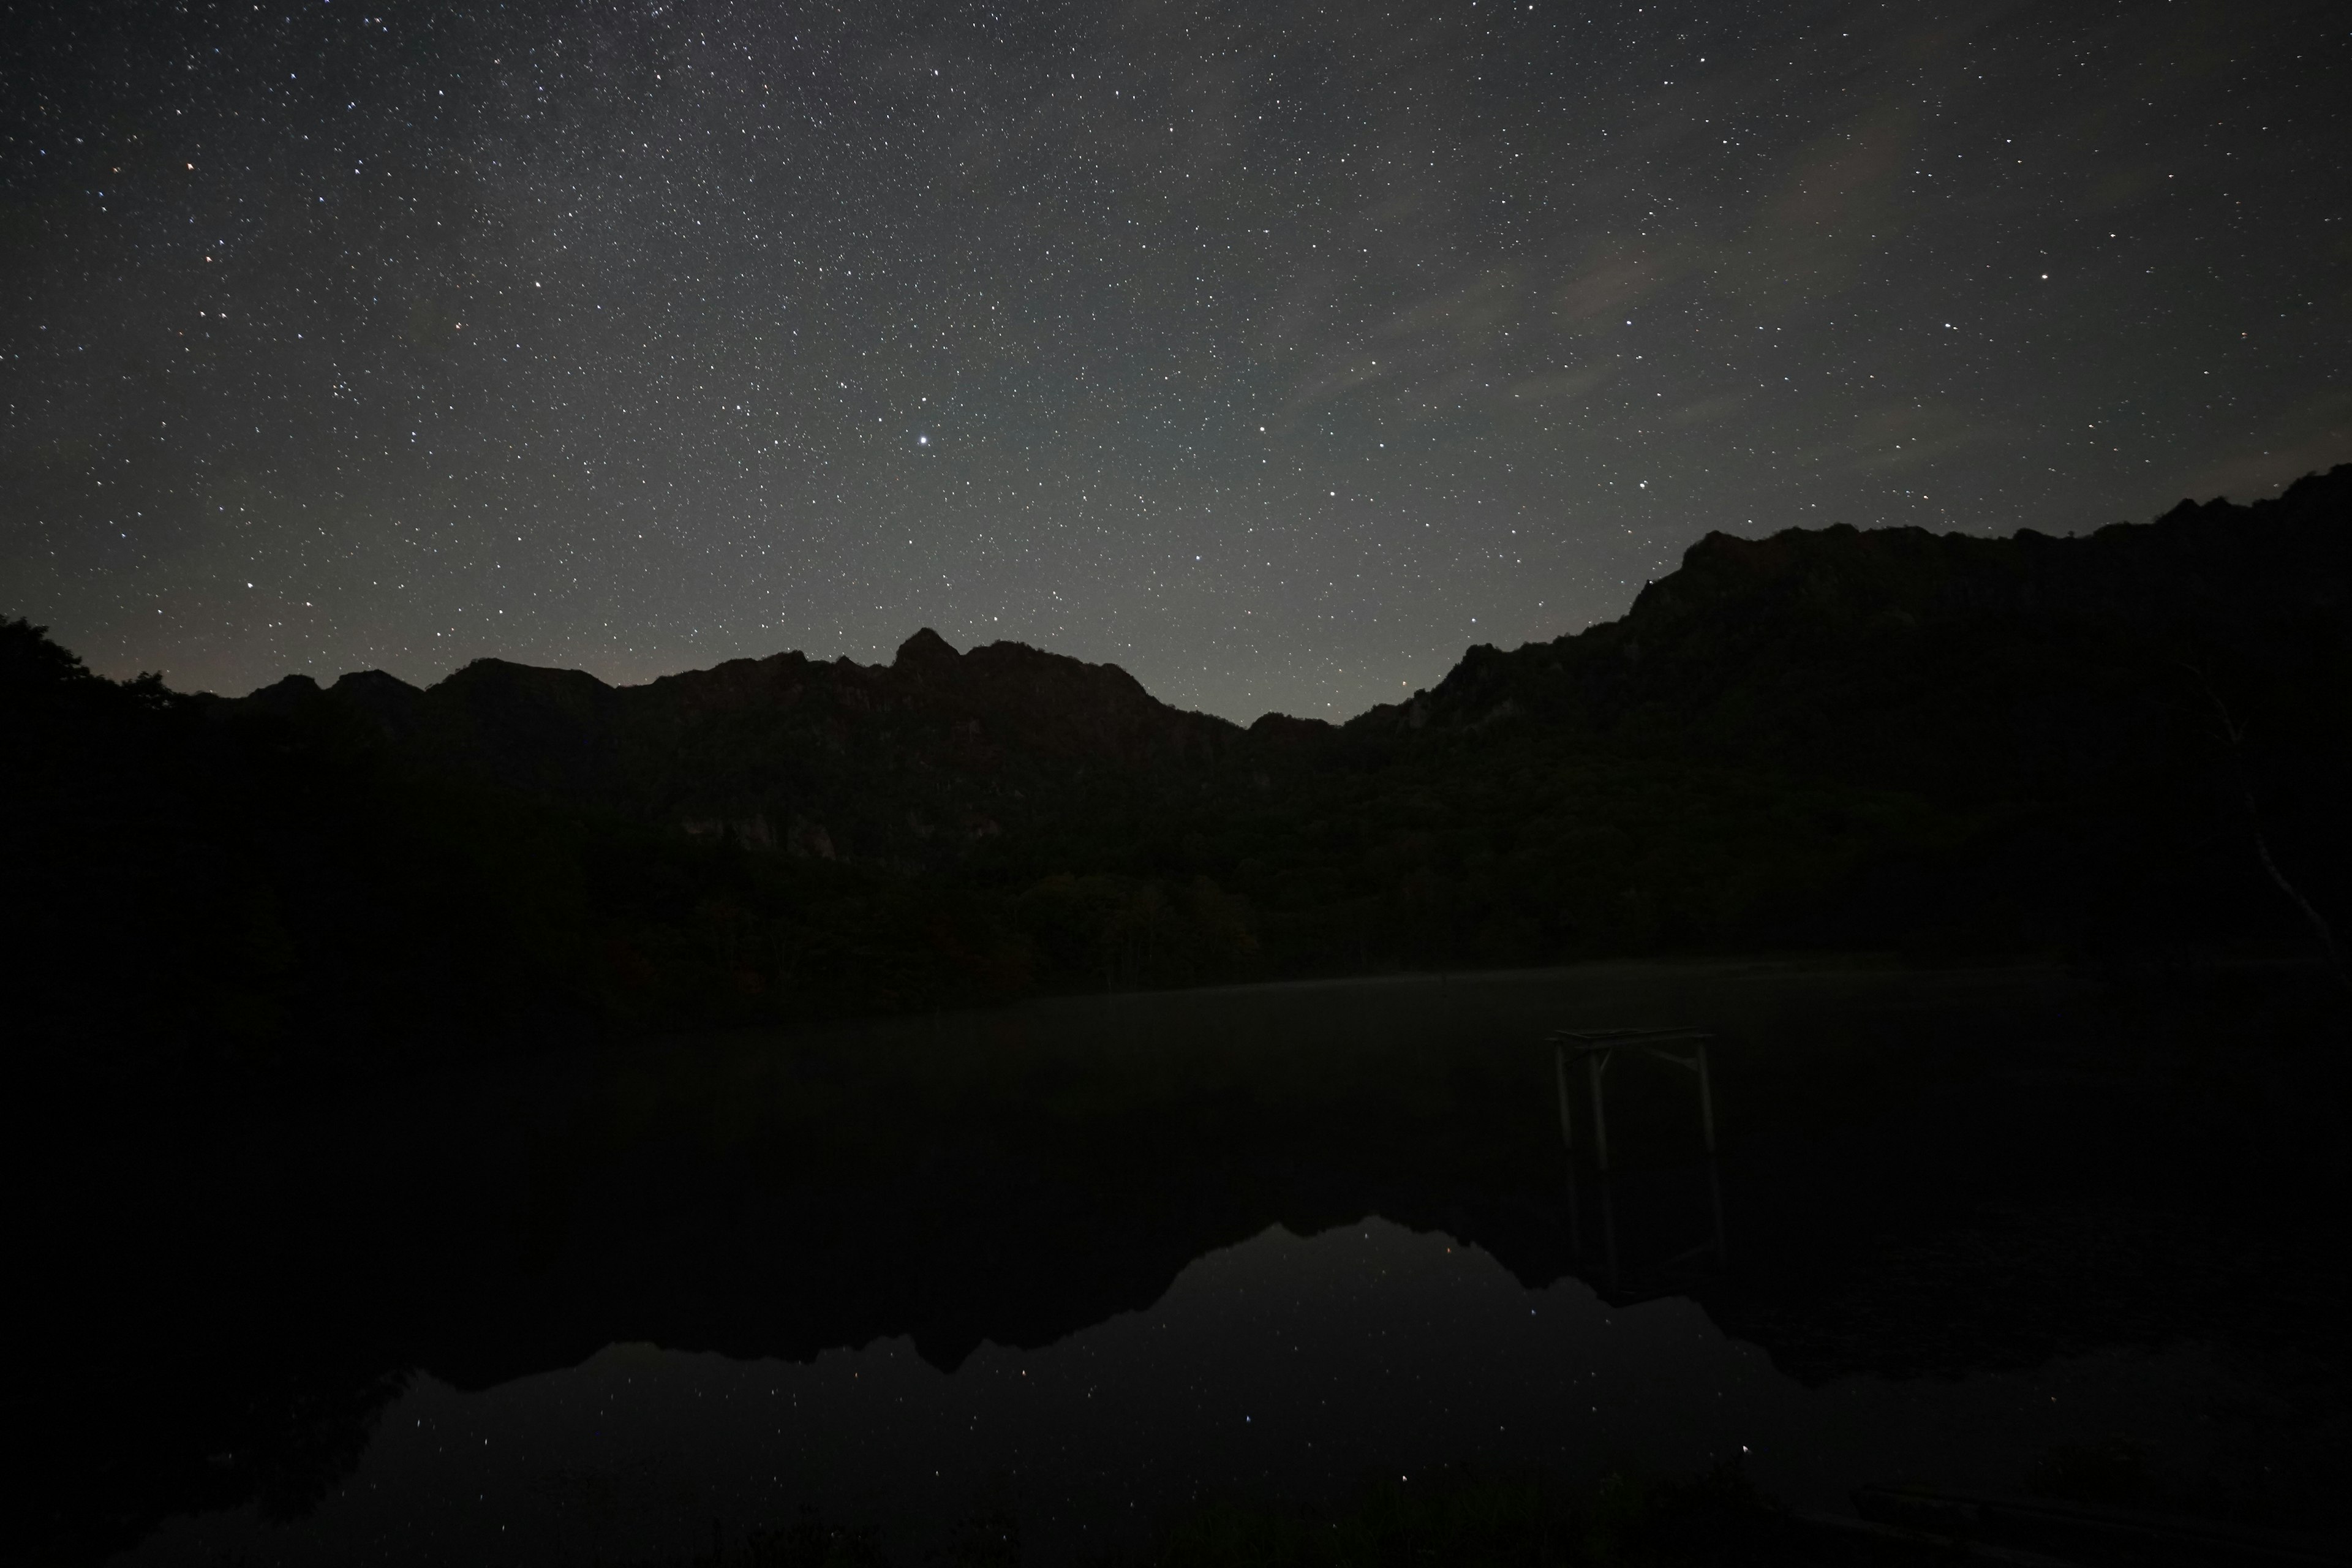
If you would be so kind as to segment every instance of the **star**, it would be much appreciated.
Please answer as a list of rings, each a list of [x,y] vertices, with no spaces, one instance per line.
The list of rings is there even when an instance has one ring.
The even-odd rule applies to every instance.
[[[476,656],[587,669],[621,683],[792,647],[819,657],[893,648],[915,627],[1002,616],[1008,637],[1127,668],[1156,695],[1246,722],[1267,710],[1344,712],[1443,675],[1466,617],[1506,646],[1620,616],[1639,584],[1710,531],[1916,523],[1987,534],[2158,512],[2181,494],[2251,494],[2348,456],[2335,402],[2348,332],[2329,282],[2340,215],[2322,201],[2352,116],[2329,90],[2347,47],[2323,7],[2241,0],[2224,71],[2195,27],[2105,31],[2098,6],[2048,6],[1995,24],[1954,0],[1855,28],[1861,0],[1763,0],[1671,22],[1655,7],[1404,7],[1329,46],[1311,100],[1249,0],[1199,0],[1197,24],[1124,34],[1054,6],[974,55],[959,22],[853,6],[745,15],[723,43],[652,6],[577,38],[553,0],[516,0],[467,28],[412,35],[413,64],[337,45],[300,6],[201,11],[170,37],[129,26],[68,47],[86,5],[33,0],[57,47],[11,64],[10,98],[49,106],[5,177],[12,205],[103,202],[103,221],[26,229],[0,333],[1,468],[43,452],[41,483],[0,485],[0,615],[29,614],[101,670],[226,692],[377,667],[423,684]],[[1801,34],[1819,54],[1712,79],[1713,60]],[[249,570],[323,606],[290,626],[240,584]],[[892,455],[908,406],[957,420],[955,451],[919,424],[911,465]],[[954,96],[915,112],[899,88],[954,62]],[[2070,447],[2077,411],[2098,411],[2100,450]],[[1202,567],[1172,601],[1161,574],[1188,553]],[[940,574],[905,574],[908,532]],[[2119,50],[2079,80],[2064,61]]]

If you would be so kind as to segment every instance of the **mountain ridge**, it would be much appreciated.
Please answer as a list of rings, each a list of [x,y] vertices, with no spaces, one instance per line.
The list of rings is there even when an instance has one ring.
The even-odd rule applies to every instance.
[[[1644,585],[1625,616],[1508,651],[1475,644],[1431,692],[1416,695],[1438,700],[1412,724],[1413,701],[1379,705],[1347,723],[1378,729],[1402,724],[1423,728],[1450,701],[1456,718],[1488,710],[1480,702],[1503,671],[1593,648],[1622,658],[1629,666],[1643,657],[1640,638],[1679,630],[1714,612],[1764,609],[1782,626],[1799,611],[1806,619],[1843,624],[1847,630],[1910,630],[1937,621],[2019,614],[2065,615],[2129,625],[2189,624],[2284,611],[2340,611],[2352,603],[2352,463],[2304,477],[2277,496],[2240,506],[2220,497],[2202,504],[2185,499],[2151,523],[2115,522],[2088,534],[2062,538],[2025,530],[2003,538],[1913,528],[1785,530],[1759,540],[1711,531],[1686,550],[1678,571]]]
[[[38,1030],[236,1053],[370,1037],[396,1051],[453,1030],[646,1028],[903,1010],[1081,989],[1553,963],[1605,955],[1857,946],[2172,964],[2200,950],[2327,953],[2352,905],[2352,734],[2340,721],[2352,668],[2352,466],[2248,507],[2214,501],[2068,540],[1840,529],[1703,539],[1620,620],[1508,651],[1474,646],[1435,688],[1335,724],[1268,714],[1246,727],[1160,702],[1127,671],[1006,642],[959,652],[926,627],[885,667],[782,653],[617,689],[585,674],[482,659],[423,689],[378,672],[284,680],[244,699],[178,697],[154,679],[104,681],[24,622],[0,623],[0,742],[29,765],[0,773],[0,823],[24,891],[8,910]]]
[[[379,671],[355,672],[325,688],[295,675],[243,699],[215,700],[220,712],[292,716],[316,703],[347,707],[395,751],[481,782],[563,798],[703,833],[729,831],[759,847],[913,866],[1004,831],[1002,820],[1067,806],[1096,786],[1160,765],[1212,765],[1245,733],[1231,721],[1160,703],[1128,671],[1003,640],[959,652],[928,626],[906,639],[890,664],[871,666],[785,651],[614,688],[584,672],[478,658],[429,687],[415,688]],[[897,785],[890,802],[873,797],[877,774]]]
[[[711,691],[776,689],[746,675],[782,668],[805,679],[824,671],[887,697],[892,682],[931,683],[945,694],[971,695],[982,681],[1006,687],[1024,672],[1066,698],[1076,671],[1161,718],[1191,722],[1199,745],[1270,731],[1298,738],[1346,731],[1479,721],[1492,714],[1475,701],[1505,668],[1602,648],[1633,663],[1642,658],[1641,637],[1674,631],[1743,600],[1817,616],[1874,617],[1887,628],[1990,614],[2070,614],[2141,625],[2169,617],[2185,622],[2284,609],[2341,610],[2352,597],[2345,549],[2352,534],[2338,520],[2352,505],[2352,463],[2301,478],[2278,496],[2243,504],[2183,500],[2151,523],[2114,522],[2086,535],[1936,533],[1917,527],[1787,529],[1757,540],[1712,531],[1687,548],[1676,571],[1646,584],[1622,616],[1507,650],[1473,643],[1437,685],[1402,702],[1376,704],[1338,723],[1270,710],[1245,725],[1158,700],[1128,670],[1005,639],[959,651],[929,626],[917,629],[887,665],[816,659],[793,649],[614,687],[586,672],[483,658],[422,689],[378,670],[347,673],[327,689],[299,674],[222,703],[266,710],[354,687],[352,699],[381,708],[386,683],[417,696],[499,676],[518,688],[547,690],[561,710],[635,694],[677,692],[689,706],[704,705]]]

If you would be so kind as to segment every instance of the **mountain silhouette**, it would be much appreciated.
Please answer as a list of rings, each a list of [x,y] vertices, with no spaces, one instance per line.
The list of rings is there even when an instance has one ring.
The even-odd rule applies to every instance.
[[[2116,1061],[2169,1031],[2165,1117],[2135,1143],[2099,1119],[2120,1097],[2096,1074],[2069,1090],[1996,1074],[1860,1130],[1840,1156],[1798,1114],[1769,1149],[1729,1158],[1739,1278],[1693,1288],[1717,1320],[1806,1376],[1960,1367],[2217,1331],[2248,1298],[2310,1302],[2302,1212],[2341,1187],[2332,1163],[2277,1179],[2274,1144],[2317,1150],[2334,1079],[2293,1092],[2203,1054],[2294,996],[2280,1038],[2305,1039],[2351,904],[2352,466],[2245,507],[2215,500],[2072,539],[1832,529],[1701,540],[1619,620],[1510,651],[1474,647],[1434,688],[1337,724],[1271,715],[1245,727],[1159,702],[1125,671],[1006,642],[960,651],[926,628],[877,667],[784,653],[617,689],[584,673],[482,659],[423,689],[375,670],[217,699],[101,679],[26,622],[0,622],[0,930],[21,1094],[58,1115],[35,1165],[85,1204],[39,1207],[47,1321],[52,1534],[111,1550],[173,1507],[302,1507],[346,1472],[410,1368],[475,1385],[566,1363],[614,1338],[793,1357],[887,1332],[950,1366],[983,1340],[1035,1345],[1156,1299],[1188,1259],[1278,1223],[1308,1231],[1373,1211],[1485,1247],[1530,1285],[1569,1270],[1549,1124],[1549,1084],[1516,1039],[1497,1046],[1472,1118],[1449,981],[1367,987],[1305,1070],[1297,1026],[1255,990],[1106,1005],[1236,1067],[1178,1090],[1082,1037],[1066,1058],[1006,1048],[978,1013],[893,1067],[868,1037],[760,1058],[789,1082],[709,1072],[705,1109],[650,1137],[637,1077],[591,1095],[567,1076],[612,1037],[1243,979],[1541,964],[1604,955],[1835,949],[2061,958],[2078,972],[2168,982],[2109,989]],[[432,1105],[462,1063],[512,1083],[449,1095],[431,1130],[393,1108],[365,1141],[311,1084],[394,1085]],[[2013,1013],[1891,1012],[1876,1026],[1907,1062],[1937,1028],[1970,1052],[2013,1033]],[[1681,1244],[1681,1188],[1629,1170],[1619,1194],[1629,1252]],[[1979,1268],[1985,1194],[2033,1210],[1997,1268]],[[2176,1215],[2098,1206],[2202,1159]],[[1431,1079],[1364,1047],[1388,1027],[1446,1047]],[[2185,1022],[2173,1005],[2214,956],[2252,957]],[[1800,1083],[1795,1108],[1871,1085],[1866,1072]],[[1937,1137],[1983,1161],[1982,1180],[1956,1184]],[[1330,1012],[1324,987],[1297,988],[1301,1017]],[[1267,1009],[1251,1037],[1217,1007]],[[1824,1241],[1830,1213],[1870,1247]]]
[[[2023,748],[2055,756],[2103,724],[2097,664],[2152,658],[2183,667],[2293,620],[2341,622],[2352,595],[2352,465],[2247,507],[2185,501],[2151,525],[2116,524],[2082,538],[1939,536],[1918,529],[1790,531],[1759,541],[1712,532],[1689,549],[1679,572],[1646,586],[1624,618],[1507,653],[1476,645],[1433,689],[1334,726],[1273,714],[1248,729],[1158,701],[1125,671],[1002,641],[960,654],[929,627],[917,631],[883,667],[782,653],[615,689],[586,674],[480,659],[422,692],[378,671],[344,676],[324,691],[299,675],[226,706],[289,715],[322,700],[364,716],[392,745],[437,770],[704,833],[730,829],[759,847],[910,866],[940,862],[1006,830],[1040,829],[1102,795],[1186,784],[1224,787],[1266,770],[1361,763],[1366,741],[1429,746],[1520,721],[1588,741],[1917,784],[1951,783],[1953,768],[1987,785],[1988,759]]]
[[[401,754],[457,777],[582,804],[703,835],[731,833],[759,848],[913,868],[942,861],[1007,829],[1037,825],[1096,795],[1170,772],[1204,772],[1236,751],[1245,733],[1228,721],[1158,702],[1128,672],[1003,641],[961,653],[926,627],[908,639],[887,666],[814,660],[790,651],[616,689],[583,673],[482,658],[422,691],[379,671],[346,675],[325,689],[298,675],[223,707],[294,717],[321,703],[349,710]]]
[[[0,634],[0,679],[14,755],[5,805],[21,891],[12,914],[35,1013],[60,1037],[269,1058],[328,1036],[403,1050],[517,1029],[637,1028],[962,1005],[1046,992],[1318,974],[1554,963],[1603,954],[1825,946],[2047,953],[2098,965],[2178,965],[2198,952],[2264,951],[2336,964],[2352,871],[2352,742],[2339,719],[2352,668],[2352,466],[2250,505],[2185,502],[2152,523],[2003,539],[1843,528],[1701,540],[1619,620],[1508,652],[1475,646],[1435,688],[1336,725],[1272,715],[1246,727],[1160,702],[1124,670],[1005,642],[959,651],[925,627],[880,666],[780,653],[617,689],[584,673],[482,659],[421,690],[377,670],[216,699],[100,679],[22,621]]]
[[[1826,743],[1841,764],[1886,748],[1885,727],[1928,724],[1948,739],[1957,706],[2000,703],[2031,712],[2041,691],[2083,678],[2087,663],[2164,646],[2177,662],[2296,620],[2341,623],[2352,600],[2352,464],[2248,506],[2184,501],[2150,525],[2115,524],[2081,538],[2056,538],[2029,531],[2000,540],[1905,528],[1791,530],[1758,541],[1711,532],[1687,551],[1679,572],[1646,585],[1624,618],[1509,653],[1474,647],[1432,693],[1373,710],[1350,723],[1354,731],[1470,731],[1513,715],[1611,739],[1673,737],[1713,753],[1823,763]]]

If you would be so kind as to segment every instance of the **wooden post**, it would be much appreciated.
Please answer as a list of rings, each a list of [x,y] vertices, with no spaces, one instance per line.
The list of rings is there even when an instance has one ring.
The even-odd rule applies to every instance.
[[[1602,1074],[1606,1064],[1607,1051],[1588,1051],[1586,1058],[1592,1105],[1595,1151],[1598,1168],[1605,1174],[1608,1169],[1608,1157],[1602,1082]]]
[[[1555,1052],[1555,1074],[1559,1112],[1564,1147],[1572,1153],[1573,1148],[1572,1124],[1568,1084],[1564,1046],[1558,1046]]]
[[[1717,1145],[1711,1091],[1711,1082],[1707,1046],[1703,1039],[1696,1044],[1696,1059],[1706,1149],[1711,1159],[1716,1152]]]

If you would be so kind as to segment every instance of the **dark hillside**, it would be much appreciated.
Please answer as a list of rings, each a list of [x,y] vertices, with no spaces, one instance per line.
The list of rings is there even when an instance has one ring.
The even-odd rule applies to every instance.
[[[1900,767],[1904,750],[1934,750],[1933,777],[1984,754],[1987,746],[1958,744],[1949,721],[2016,729],[2015,711],[2082,682],[2099,663],[2225,673],[2230,658],[2276,658],[2300,637],[2338,635],[2352,604],[2352,464],[2248,507],[2186,501],[2149,526],[2116,524],[2083,538],[1937,536],[1916,529],[1790,531],[1757,542],[1712,533],[1689,550],[1680,571],[1646,587],[1624,619],[1508,653],[1475,647],[1433,691],[1351,721],[1352,732],[1472,731],[1518,715],[1602,740],[1818,766]],[[2068,749],[2054,734],[1990,750]]]
[[[1157,702],[1127,673],[1005,642],[961,653],[922,630],[883,667],[782,654],[615,689],[584,674],[484,659],[421,691],[381,672],[287,681],[236,700],[100,679],[22,621],[3,627],[11,952],[34,1037],[268,1062],[332,1037],[337,1053],[452,1049],[459,1041],[951,1005],[1046,991],[1341,972],[1548,963],[1607,953],[1821,946],[2053,953],[2105,963],[2175,965],[2221,950],[2325,957],[2352,903],[2347,616],[2352,467],[2247,508],[2215,502],[2074,539],[1829,531],[1702,542],[1621,621],[1507,653],[1475,647],[1436,689],[1337,727],[1271,715],[1247,729]]]
[[[1341,747],[1367,800],[1430,797],[1421,831],[1483,820],[1482,847],[1505,868],[1529,863],[1528,834],[1549,835],[1587,868],[1615,863],[1626,909],[1563,918],[1573,874],[1545,878],[1502,900],[1518,922],[1552,916],[1588,932],[1620,926],[1665,882],[1682,886],[1664,927],[1768,940],[1771,931],[2030,945],[2176,945],[2301,920],[2262,858],[2330,910],[2352,879],[2338,803],[2352,794],[2342,693],[2352,669],[2352,467],[2249,507],[2185,503],[2151,526],[2112,526],[2083,539],[1937,537],[1916,530],[1793,531],[1753,542],[1710,535],[1620,621],[1507,653],[1475,647],[1436,689],[1353,720]],[[1733,914],[1722,879],[1743,865],[1783,895]],[[1656,807],[1709,777],[1748,803]],[[1702,867],[1667,869],[1672,840],[1712,839]],[[1528,782],[1507,804],[1493,796],[1514,775]],[[1623,799],[1591,794],[1613,772]]]
[[[960,654],[928,627],[908,639],[889,666],[816,661],[790,652],[614,689],[586,674],[480,659],[422,692],[379,672],[345,677],[323,691],[300,676],[222,707],[295,715],[320,705],[362,717],[405,761],[456,778],[569,802],[705,837],[730,833],[751,847],[912,869],[953,862],[974,845],[1013,828],[1035,831],[1075,812],[1108,809],[1147,781],[1170,770],[1199,772],[1234,751],[1244,733],[1227,721],[1160,704],[1123,670],[1003,642]]]

